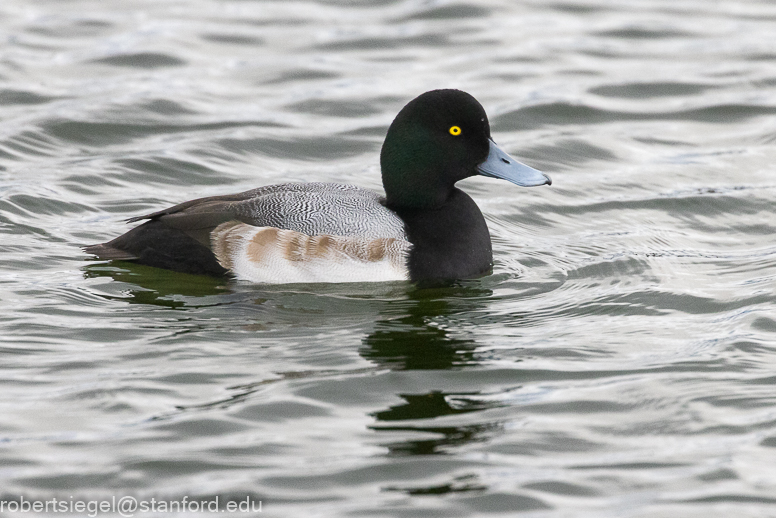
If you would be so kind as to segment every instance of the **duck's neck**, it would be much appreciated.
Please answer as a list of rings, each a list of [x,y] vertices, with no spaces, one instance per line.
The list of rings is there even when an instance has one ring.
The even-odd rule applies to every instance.
[[[383,184],[386,194],[386,205],[392,209],[412,209],[423,210],[436,209],[447,203],[455,189],[454,184],[442,180],[441,175],[436,177],[427,175],[427,172],[416,166],[409,165],[394,172],[383,171]]]
[[[488,273],[492,267],[492,249],[489,232],[484,217],[473,200],[461,190],[453,187],[451,194],[440,206],[432,209],[397,207],[391,207],[403,219],[408,237],[413,246],[409,255],[408,264],[411,280],[415,282],[436,281],[476,277]]]

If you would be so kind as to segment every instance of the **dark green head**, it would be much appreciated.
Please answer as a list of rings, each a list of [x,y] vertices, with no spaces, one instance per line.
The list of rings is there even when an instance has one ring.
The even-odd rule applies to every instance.
[[[486,113],[478,101],[466,92],[450,89],[427,92],[414,99],[401,110],[389,128],[381,152],[382,177],[389,207],[432,208],[441,206],[449,197],[456,182],[477,174],[502,178],[521,185],[539,185],[551,182],[547,176],[515,161],[493,143],[490,137],[490,127]]]

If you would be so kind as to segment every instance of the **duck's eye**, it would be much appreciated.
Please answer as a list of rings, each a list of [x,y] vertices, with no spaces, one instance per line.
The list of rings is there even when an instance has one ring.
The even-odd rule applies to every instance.
[[[460,135],[462,130],[461,129],[459,126],[453,126],[449,128],[449,133],[454,136],[458,136]]]

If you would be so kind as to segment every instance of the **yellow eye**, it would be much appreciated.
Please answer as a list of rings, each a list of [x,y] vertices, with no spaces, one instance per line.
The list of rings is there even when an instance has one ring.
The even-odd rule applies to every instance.
[[[454,136],[459,136],[461,133],[461,128],[458,126],[453,126],[449,128],[449,133]]]

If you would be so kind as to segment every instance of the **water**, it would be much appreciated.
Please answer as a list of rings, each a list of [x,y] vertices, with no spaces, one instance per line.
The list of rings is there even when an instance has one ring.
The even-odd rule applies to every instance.
[[[0,8],[0,387],[0,495],[4,500],[39,499],[254,499],[267,517],[440,516],[639,517],[776,516],[776,236],[774,225],[776,134],[776,5],[768,1],[648,0],[488,1],[168,1],[4,0]],[[490,115],[495,139],[510,152],[553,176],[553,187],[525,189],[481,177],[461,182],[484,211],[494,240],[495,274],[444,289],[416,290],[405,284],[255,286],[92,260],[78,248],[125,232],[124,219],[196,197],[228,193],[284,181],[335,181],[379,189],[378,151],[387,126],[404,103],[425,90],[456,87],[476,95]]]

